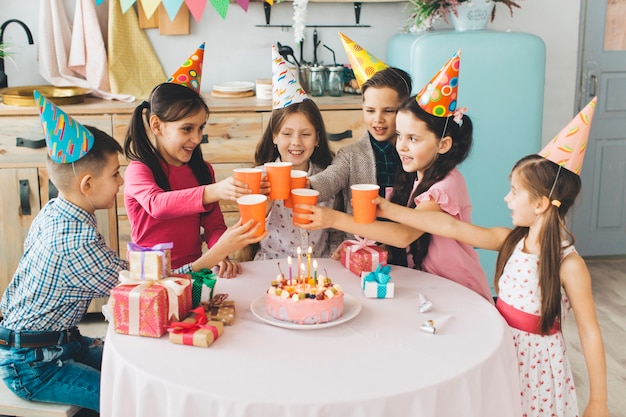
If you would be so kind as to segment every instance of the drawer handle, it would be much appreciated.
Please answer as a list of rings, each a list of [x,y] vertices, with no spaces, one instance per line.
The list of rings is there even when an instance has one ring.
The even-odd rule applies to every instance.
[[[36,140],[32,140],[18,137],[16,137],[16,146],[19,147],[25,147],[35,149],[37,149],[45,147],[46,145],[45,139]]]
[[[20,191],[20,195],[21,215],[31,215],[31,210],[29,196],[29,180],[19,180]]]
[[[339,141],[348,138],[352,138],[352,130],[346,130],[346,131],[339,133],[329,133],[328,136],[328,140],[331,141]]]
[[[49,180],[48,181],[48,199],[50,200],[57,197],[58,195],[58,190],[54,184]]]
[[[208,134],[204,134],[202,135],[201,144],[204,144],[209,143],[208,136]]]

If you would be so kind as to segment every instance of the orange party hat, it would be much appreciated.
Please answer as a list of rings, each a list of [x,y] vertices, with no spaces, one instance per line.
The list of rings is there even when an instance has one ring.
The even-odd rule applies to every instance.
[[[291,104],[302,102],[308,98],[306,93],[292,72],[288,67],[286,62],[278,52],[275,46],[272,44],[272,89],[273,109],[278,109],[286,107]]]
[[[458,79],[459,75],[461,51],[459,49],[426,85],[422,89],[417,95],[416,99],[421,108],[432,115],[440,117],[447,117],[453,115],[457,109],[458,87]]]
[[[175,73],[171,75],[167,81],[168,82],[176,83],[190,88],[200,94],[200,90],[205,43],[202,43],[197,49],[182,65]]]
[[[576,174],[580,175],[587,145],[588,139],[598,97],[594,97],[578,114],[578,115],[567,124],[539,153],[539,155],[567,169]]]
[[[76,162],[88,153],[94,145],[94,137],[92,133],[82,125],[76,121],[37,91],[35,90],[33,94],[40,117],[45,136],[48,154],[53,161],[59,164]]]
[[[339,32],[347,56],[349,60],[357,82],[360,87],[377,72],[388,68],[389,66],[368,52],[363,48],[347,37],[343,33]]]

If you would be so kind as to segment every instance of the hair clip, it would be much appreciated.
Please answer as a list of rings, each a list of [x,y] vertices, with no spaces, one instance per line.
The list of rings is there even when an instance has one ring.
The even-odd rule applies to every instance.
[[[551,201],[551,204],[556,207],[559,208],[561,206],[561,202],[558,200],[555,199]]]
[[[463,124],[462,118],[465,112],[467,112],[467,107],[461,107],[463,108],[459,108],[453,112],[454,116],[453,120],[460,126]]]

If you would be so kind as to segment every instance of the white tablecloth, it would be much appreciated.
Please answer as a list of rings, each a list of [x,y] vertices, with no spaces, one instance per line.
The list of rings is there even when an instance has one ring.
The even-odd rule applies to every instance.
[[[480,296],[454,282],[414,270],[393,266],[391,273],[395,286],[395,299],[370,299],[363,296],[358,278],[334,260],[318,260],[320,272],[324,270],[362,305],[362,311],[353,319],[335,327],[313,330],[298,330],[275,327],[256,318],[249,309],[252,301],[263,294],[278,272],[276,260],[243,263],[244,274],[234,279],[218,279],[215,292],[227,292],[236,303],[236,320],[210,348],[202,348],[173,344],[164,335],[161,339],[116,334],[110,324],[106,338],[102,371],[101,412],[102,417],[141,416],[285,417],[420,416],[508,417],[521,415],[516,359],[511,333],[496,309]],[[427,319],[435,319],[446,314],[454,316],[435,334],[422,333],[419,326]],[[419,313],[419,292],[432,301],[434,308],[430,313]],[[287,262],[283,260],[281,264],[284,273]]]

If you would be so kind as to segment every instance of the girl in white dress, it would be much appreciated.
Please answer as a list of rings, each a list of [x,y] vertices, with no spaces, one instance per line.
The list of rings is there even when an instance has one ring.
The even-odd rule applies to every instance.
[[[524,416],[578,416],[578,407],[572,374],[561,329],[562,320],[571,307],[574,312],[588,372],[590,390],[589,401],[582,416],[608,417],[606,370],[604,348],[592,294],[590,274],[583,259],[574,249],[573,237],[566,227],[565,216],[580,191],[581,181],[577,174],[539,155],[530,155],[517,162],[511,174],[511,189],[505,198],[515,227],[512,231],[505,227],[484,228],[459,221],[443,212],[419,212],[390,202],[381,198],[375,200],[378,205],[377,215],[431,233],[452,238],[477,247],[499,251],[494,285],[499,294],[496,306],[510,326],[518,356],[522,408]]]

